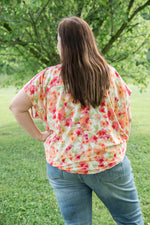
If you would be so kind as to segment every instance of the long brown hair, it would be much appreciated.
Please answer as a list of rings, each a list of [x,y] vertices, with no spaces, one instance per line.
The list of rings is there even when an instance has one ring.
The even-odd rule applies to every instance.
[[[82,106],[92,105],[94,108],[100,105],[105,95],[106,90],[108,89],[110,84],[109,79],[109,67],[105,60],[99,52],[96,43],[93,33],[89,26],[85,21],[80,18],[76,17],[72,17],[68,18],[64,18],[60,23],[58,27],[58,34],[61,40],[61,60],[62,66],[61,71],[61,75],[63,82],[66,91],[69,91],[74,100],[75,103],[80,102]]]

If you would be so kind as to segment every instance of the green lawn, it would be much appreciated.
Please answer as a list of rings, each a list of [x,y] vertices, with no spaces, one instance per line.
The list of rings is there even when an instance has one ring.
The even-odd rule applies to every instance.
[[[9,102],[15,94],[15,90],[12,86],[8,88],[0,90],[0,134],[1,166],[1,180],[0,185],[1,195],[0,224],[3,225],[26,224],[31,225],[43,225],[47,224],[54,225],[62,225],[64,224],[59,211],[54,194],[48,182],[46,171],[46,164],[43,144],[35,141],[28,136],[16,123],[11,113],[8,109]],[[131,101],[132,116],[133,116],[132,128],[129,142],[127,154],[131,162],[133,169],[136,184],[138,191],[145,224],[150,223],[150,168],[149,164],[150,158],[150,88],[145,92],[141,94],[138,91],[136,87],[131,85],[132,92]],[[107,210],[93,193],[93,225],[111,225],[115,224]],[[41,127],[40,121],[37,121],[38,125]]]

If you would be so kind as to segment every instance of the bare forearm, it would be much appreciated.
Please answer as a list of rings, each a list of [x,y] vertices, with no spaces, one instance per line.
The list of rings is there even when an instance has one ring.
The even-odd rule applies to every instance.
[[[29,98],[23,89],[21,89],[15,97],[14,97],[9,106],[9,108],[12,112],[18,123],[28,134],[36,140],[41,141],[41,142],[46,140],[48,136],[52,134],[53,132],[54,131],[50,130],[42,132],[38,129],[30,115],[29,111],[28,111],[32,106],[32,104]]]
[[[33,120],[30,115],[29,111],[23,112],[18,112],[14,110],[12,110],[12,112],[18,123],[28,134],[36,140],[41,141],[41,132],[35,124]]]

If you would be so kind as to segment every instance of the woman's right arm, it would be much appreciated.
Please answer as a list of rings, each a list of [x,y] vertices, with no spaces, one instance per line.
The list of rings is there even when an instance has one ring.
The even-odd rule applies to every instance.
[[[30,115],[29,110],[32,106],[32,104],[28,96],[25,92],[24,89],[21,89],[15,97],[14,97],[9,106],[9,108],[12,112],[18,123],[30,136],[36,140],[41,141],[39,142],[45,141],[48,136],[54,132],[52,131],[53,130],[41,132],[35,124],[33,120]]]

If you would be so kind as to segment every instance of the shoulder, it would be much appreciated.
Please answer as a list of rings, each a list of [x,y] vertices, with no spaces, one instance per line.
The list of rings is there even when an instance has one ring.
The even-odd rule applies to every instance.
[[[55,78],[58,77],[59,77],[60,72],[61,68],[61,64],[59,64],[57,65],[48,67],[43,70],[36,75],[33,79],[34,81],[34,79],[38,80],[39,83],[45,85]]]
[[[46,75],[52,75],[54,72],[55,74],[59,73],[61,66],[61,64],[59,64],[57,65],[48,67],[44,69],[38,73],[37,74],[35,77],[32,78],[34,79],[41,76],[42,77],[44,77]]]
[[[122,89],[124,93],[125,91],[129,96],[131,95],[131,91],[125,82],[119,74],[115,68],[109,65],[110,71],[110,79],[114,90],[115,89],[119,89],[119,93],[121,88]]]
[[[57,64],[59,65],[52,66],[45,69],[44,68],[44,73],[47,74],[52,74],[56,75],[56,74],[60,73],[61,68],[61,64]]]
[[[52,79],[58,75],[59,77],[60,70],[61,68],[61,64],[59,64],[57,65],[48,67],[44,69],[35,75],[24,87],[25,90],[29,88],[34,86],[39,87],[46,85],[46,84],[52,80],[54,80]]]
[[[115,68],[113,66],[109,65],[108,64],[110,72],[110,77],[112,78],[116,78],[120,79],[121,78],[119,74]]]

